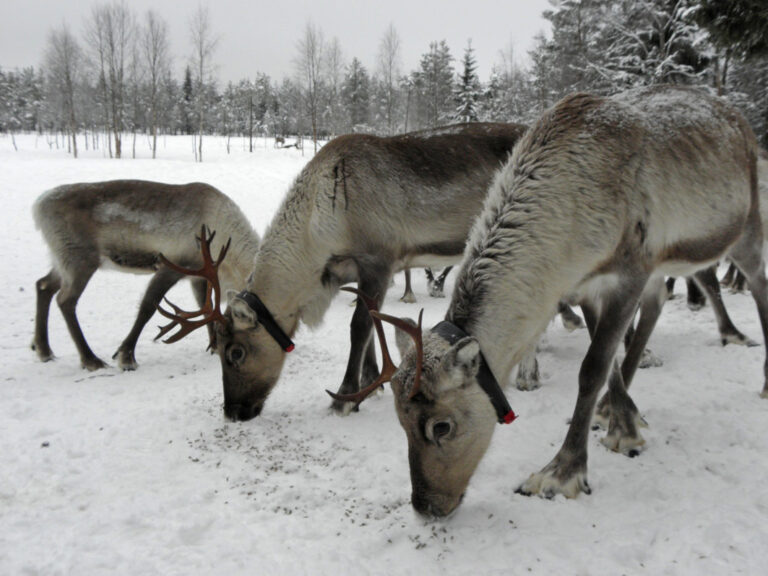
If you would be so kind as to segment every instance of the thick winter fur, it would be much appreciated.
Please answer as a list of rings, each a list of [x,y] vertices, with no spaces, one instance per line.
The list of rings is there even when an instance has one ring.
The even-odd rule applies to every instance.
[[[494,173],[503,165],[525,128],[521,126],[502,124],[468,124],[386,138],[364,135],[349,135],[336,138],[323,147],[298,176],[266,232],[246,288],[257,293],[287,334],[293,335],[301,321],[310,326],[318,325],[341,284],[356,281],[363,292],[382,302],[393,273],[407,267],[453,264],[460,259],[472,221],[477,216]],[[231,418],[245,420],[257,415],[280,374],[285,355],[241,300],[231,299],[227,312],[232,322],[221,330],[225,395],[225,409]],[[373,347],[369,347],[372,322],[363,303],[357,305],[350,328],[351,352],[339,393],[357,392],[361,377],[368,383],[378,375]],[[225,352],[226,346],[234,347],[239,362],[234,367]],[[351,405],[336,403],[333,408],[345,412]]]
[[[593,340],[579,373],[579,396],[564,444],[550,464],[520,487],[526,493],[577,495],[579,491],[589,492],[586,476],[588,429],[599,389],[607,379],[619,343],[641,298],[650,318],[635,343],[643,349],[660,309],[664,274],[694,274],[729,253],[748,277],[765,335],[768,315],[757,187],[755,138],[744,119],[723,101],[698,90],[671,87],[655,87],[631,91],[609,98],[574,93],[546,112],[517,145],[509,162],[491,186],[484,210],[472,230],[446,319],[464,329],[477,342],[497,379],[504,384],[513,368],[537,340],[563,298],[580,302]],[[420,482],[413,484],[413,503],[420,512],[447,515],[458,503],[487,445],[496,420],[470,369],[471,364],[450,359],[459,343],[447,351],[442,340],[430,334],[424,337],[425,357],[443,367],[440,373],[425,369],[419,394],[410,401],[407,394],[414,368],[412,355],[406,358],[393,381],[397,412],[408,436],[412,478],[415,470]],[[643,441],[637,429],[638,413],[625,389],[623,374],[630,380],[636,366],[625,365],[610,382],[611,418],[607,443],[614,449],[633,454]],[[458,444],[425,442],[424,423],[435,417],[436,410],[442,420],[452,420]],[[470,375],[447,383],[444,373]]]
[[[77,301],[93,273],[101,266],[115,268],[128,272],[154,274],[143,300],[134,327],[115,355],[122,369],[136,368],[134,350],[139,334],[165,293],[181,276],[161,265],[158,259],[160,253],[182,266],[199,267],[202,261],[196,239],[203,224],[217,232],[212,248],[214,254],[231,236],[233,245],[219,272],[222,289],[243,288],[260,240],[247,219],[233,201],[210,185],[199,183],[177,185],[135,180],[111,181],[63,185],[46,192],[38,198],[33,208],[34,219],[51,251],[53,267],[49,274],[37,282],[38,302],[35,337],[33,347],[44,362],[52,358],[47,331],[47,318],[51,299],[58,290],[57,300],[79,352],[84,367],[92,370],[106,366],[91,350],[84,338],[75,314]],[[193,280],[198,300],[205,295],[205,280]]]

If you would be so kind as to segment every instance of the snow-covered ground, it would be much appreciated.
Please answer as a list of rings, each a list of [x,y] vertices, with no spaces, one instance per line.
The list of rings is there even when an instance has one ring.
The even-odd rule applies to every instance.
[[[277,149],[260,139],[252,155],[237,141],[228,156],[222,139],[206,138],[204,164],[194,164],[190,138],[162,138],[158,160],[147,159],[146,139],[139,142],[140,159],[109,160],[92,150],[76,161],[32,135],[17,136],[18,153],[6,137],[0,138],[0,190],[5,221],[0,230],[2,315],[0,413],[0,574],[529,574],[556,575],[765,574],[768,553],[768,400],[761,400],[763,348],[721,347],[711,309],[690,313],[680,292],[667,306],[649,346],[666,361],[663,367],[638,372],[632,395],[651,426],[643,432],[648,446],[640,458],[630,459],[604,450],[595,431],[590,439],[589,480],[594,493],[574,500],[527,498],[513,492],[525,478],[548,462],[562,442],[576,396],[576,375],[588,342],[585,330],[567,333],[558,321],[551,324],[540,357],[544,386],[527,394],[509,387],[509,400],[521,417],[512,425],[499,428],[458,512],[445,521],[427,522],[412,512],[405,436],[397,422],[389,389],[346,419],[329,414],[325,388],[337,389],[345,369],[351,296],[339,295],[317,331],[301,329],[280,381],[260,417],[242,424],[223,419],[219,360],[207,354],[204,330],[170,346],[152,341],[159,318],[152,320],[137,346],[138,372],[122,373],[114,367],[95,373],[84,372],[57,307],[51,309],[51,345],[58,359],[43,365],[29,348],[33,331],[36,280],[49,270],[48,252],[31,219],[30,206],[42,191],[62,183],[136,177],[177,183],[198,180],[213,184],[236,200],[262,234],[292,180],[312,153]],[[107,361],[130,327],[148,277],[99,271],[88,285],[78,311],[85,334],[97,354]],[[386,312],[414,316],[425,306],[425,326],[441,319],[448,301],[428,298],[422,273],[414,272],[418,305],[400,304],[403,280],[399,275],[385,302]],[[751,297],[726,293],[725,302],[737,326],[757,340],[761,333]],[[171,299],[191,305],[190,289],[182,283],[171,292]]]

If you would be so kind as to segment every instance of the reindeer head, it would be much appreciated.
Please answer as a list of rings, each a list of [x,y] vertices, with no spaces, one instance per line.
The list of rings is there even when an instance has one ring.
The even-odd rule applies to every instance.
[[[192,312],[184,311],[169,302],[173,312],[157,307],[160,313],[170,319],[171,323],[161,328],[158,339],[179,326],[179,330],[164,340],[167,344],[179,340],[195,329],[214,322],[216,327],[211,343],[221,358],[224,394],[224,410],[226,417],[232,420],[249,420],[259,415],[268,396],[278,379],[286,353],[293,349],[293,344],[256,294],[246,291],[228,294],[228,308],[223,314],[220,310],[221,294],[218,277],[218,268],[226,254],[230,242],[222,249],[217,260],[213,260],[209,249],[215,233],[207,234],[203,226],[200,243],[204,264],[200,270],[182,268],[160,256],[164,265],[183,274],[202,277],[208,281],[206,302],[201,310]]]
[[[293,344],[276,323],[269,312],[254,293],[247,292],[235,293],[228,293],[228,305],[223,322],[216,326],[216,348],[221,360],[224,394],[224,411],[228,419],[244,421],[259,415],[267,398],[276,384],[282,369],[286,353],[293,349]]]
[[[384,371],[378,380],[357,395],[343,396],[331,395],[342,400],[360,402],[386,379],[391,381],[398,418],[407,435],[413,506],[421,515],[442,516],[450,514],[460,503],[472,475],[489,445],[497,418],[488,393],[481,384],[486,367],[477,341],[456,328],[449,334],[439,325],[429,331],[421,332],[421,316],[418,325],[371,310],[381,343]],[[391,364],[380,320],[387,321],[411,336],[414,343],[406,348],[398,343],[403,361],[398,368]],[[511,421],[514,416],[510,409],[505,421]]]

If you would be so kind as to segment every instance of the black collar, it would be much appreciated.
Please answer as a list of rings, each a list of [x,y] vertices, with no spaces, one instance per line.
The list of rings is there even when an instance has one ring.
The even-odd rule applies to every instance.
[[[275,321],[272,315],[261,300],[255,293],[244,290],[237,294],[237,297],[245,301],[252,310],[256,312],[258,321],[276,341],[286,353],[294,350],[295,346],[290,338]]]
[[[501,388],[492,373],[481,351],[480,353],[480,364],[478,372],[478,382],[489,398],[496,412],[499,424],[509,424],[517,417],[511,408]],[[447,341],[452,345],[459,340],[468,336],[466,332],[454,324],[448,321],[441,321],[430,330],[437,334]]]

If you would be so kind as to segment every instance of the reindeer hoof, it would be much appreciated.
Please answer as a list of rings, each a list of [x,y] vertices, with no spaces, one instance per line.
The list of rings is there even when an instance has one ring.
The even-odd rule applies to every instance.
[[[645,349],[642,354],[638,367],[644,369],[654,367],[659,367],[663,366],[663,360],[657,356],[649,349]]]
[[[415,303],[418,301],[413,293],[408,293],[403,295],[399,300],[405,303]]]
[[[541,387],[541,383],[538,379],[526,378],[516,378],[516,386],[518,390],[523,391],[532,391],[537,389]]]
[[[344,402],[336,400],[333,400],[330,407],[331,412],[338,416],[345,417],[354,412],[359,412],[359,407],[353,402]]]
[[[50,348],[42,346],[38,346],[33,342],[31,345],[31,349],[36,352],[37,358],[42,362],[46,362],[51,361],[55,358]]]
[[[95,357],[81,361],[81,366],[89,371],[94,371],[108,367],[108,364],[96,357]]]
[[[632,458],[639,456],[645,441],[639,433],[635,436],[623,435],[618,432],[609,432],[600,442],[611,451],[620,453]]]
[[[122,371],[133,371],[138,368],[138,364],[135,359],[134,352],[121,349],[118,349],[112,357],[113,360],[117,358],[118,366]]]
[[[743,345],[749,347],[754,347],[759,345],[759,343],[752,339],[738,332],[731,334],[725,334],[721,335],[721,342],[722,346],[726,346],[728,344]]]
[[[516,491],[516,493],[528,496],[536,494],[547,499],[553,499],[557,494],[561,494],[568,498],[576,498],[580,493],[591,494],[591,489],[587,481],[586,474],[582,472],[573,473],[569,478],[562,480],[556,477],[556,469],[547,469],[548,467],[543,470],[530,476]]]

